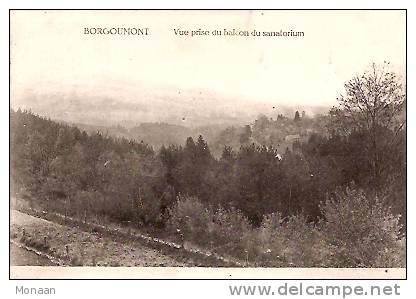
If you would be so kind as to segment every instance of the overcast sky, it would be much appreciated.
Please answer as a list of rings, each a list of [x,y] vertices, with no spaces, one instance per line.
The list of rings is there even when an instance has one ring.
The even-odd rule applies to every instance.
[[[343,88],[343,83],[354,75],[363,71],[373,62],[389,61],[395,70],[405,72],[405,13],[400,11],[263,11],[206,11],[147,12],[85,11],[58,11],[54,12],[30,11],[13,11],[11,18],[11,67],[12,101],[17,101],[22,92],[29,89],[37,93],[61,91],[69,93],[84,90],[91,92],[111,93],[115,88],[122,90],[126,99],[134,101],[136,89],[169,93],[184,90],[207,90],[219,95],[234,97],[244,100],[289,103],[300,105],[332,105]],[[286,30],[303,31],[306,35],[301,38],[267,37],[179,37],[174,35],[174,29],[196,30],[200,28],[210,30],[236,29],[241,30],[275,31]],[[84,27],[150,27],[150,36],[91,36],[83,34]]]

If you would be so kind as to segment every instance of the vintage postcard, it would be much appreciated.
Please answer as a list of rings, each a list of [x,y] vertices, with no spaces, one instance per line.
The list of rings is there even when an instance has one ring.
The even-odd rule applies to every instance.
[[[335,279],[406,279],[406,10],[10,10],[10,278],[157,278],[234,279],[238,278]]]

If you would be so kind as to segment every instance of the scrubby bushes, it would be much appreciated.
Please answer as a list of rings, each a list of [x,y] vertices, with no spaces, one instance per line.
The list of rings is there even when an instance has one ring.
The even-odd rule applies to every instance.
[[[170,217],[168,221],[168,226],[173,233],[180,232],[186,240],[197,240],[196,244],[208,245],[209,241],[201,236],[206,237],[206,234],[209,230],[208,226],[210,221],[212,218],[212,214],[197,198],[184,196],[186,197],[178,197],[179,199],[177,203],[169,210]]]
[[[284,265],[294,267],[324,267],[324,262],[323,255],[325,251],[322,245],[322,238],[321,233],[315,224],[307,220],[307,217],[301,213],[297,215],[289,217],[283,219],[280,213],[274,213],[264,217],[260,229],[261,241],[258,246],[261,246],[262,257],[261,258],[262,263],[272,266],[280,266]]]
[[[399,222],[400,216],[394,216],[389,209],[384,206],[382,200],[376,197],[369,197],[365,195],[363,191],[352,188],[348,188],[344,191],[337,190],[333,197],[327,200],[321,207],[322,212],[325,218],[321,225],[322,235],[330,252],[328,257],[330,266],[341,267],[382,267],[405,266],[405,238],[400,234],[401,226]]]
[[[201,246],[207,247],[216,252],[224,254],[230,254],[242,258],[247,256],[246,250],[251,247],[252,237],[252,228],[246,217],[239,211],[235,209],[226,210],[222,208],[214,210],[204,205],[201,201],[194,197],[183,196],[179,196],[177,202],[169,211],[168,229],[172,232],[180,231],[185,239]]]
[[[215,210],[206,206],[195,197],[180,196],[170,212],[168,227],[171,231],[180,230],[183,234],[184,239],[198,245],[208,247],[213,251],[222,254],[227,254],[247,261],[252,265],[258,265],[276,267],[405,267],[405,239],[400,233],[399,217],[394,215],[375,197],[366,196],[362,191],[352,188],[348,188],[344,191],[338,190],[325,202],[321,204],[321,211],[323,218],[316,222],[310,222],[304,214],[283,218],[279,212],[264,216],[260,227],[253,227],[240,211],[232,208],[227,210],[220,208]]]

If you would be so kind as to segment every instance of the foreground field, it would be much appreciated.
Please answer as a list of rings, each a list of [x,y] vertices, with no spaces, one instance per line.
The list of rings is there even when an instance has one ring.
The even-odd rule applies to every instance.
[[[157,250],[145,246],[134,240],[125,240],[122,242],[109,237],[97,232],[95,233],[83,231],[78,228],[65,226],[19,212],[12,209],[11,214],[11,233],[12,239],[21,244],[25,244],[57,258],[67,265],[80,266],[167,266],[174,267],[197,266],[200,265],[191,259],[175,258],[163,254]],[[13,265],[48,265],[48,262],[43,257],[35,257],[35,254],[27,252],[23,249],[12,245],[11,257]]]

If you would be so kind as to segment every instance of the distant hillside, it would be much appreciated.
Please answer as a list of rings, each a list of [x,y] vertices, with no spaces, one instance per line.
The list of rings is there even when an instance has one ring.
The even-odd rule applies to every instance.
[[[13,109],[23,108],[50,118],[76,124],[84,124],[97,126],[112,127],[119,125],[128,128],[138,127],[145,123],[164,123],[191,128],[214,126],[240,126],[250,123],[260,114],[264,114],[269,117],[275,117],[279,114],[293,115],[296,110],[304,110],[310,115],[325,113],[329,107],[288,106],[279,101],[266,103],[247,99],[242,99],[229,96],[222,96],[209,91],[199,90],[144,90],[138,87],[137,90],[113,89],[85,90],[85,88],[74,88],[74,92],[64,92],[48,91],[46,87],[39,90],[26,90],[12,95],[11,104]]]
[[[326,116],[318,116],[310,117],[306,115],[297,121],[292,118],[281,114],[274,118],[269,118],[261,114],[255,119],[244,125],[233,126],[221,125],[209,125],[201,127],[191,128],[179,125],[164,123],[143,123],[138,126],[128,128],[121,126],[98,126],[82,124],[73,124],[89,133],[95,133],[99,131],[110,136],[123,137],[145,143],[150,145],[157,149],[163,145],[167,146],[172,144],[177,145],[184,145],[187,138],[192,137],[196,140],[201,134],[207,142],[213,155],[219,158],[225,146],[231,146],[234,150],[238,150],[241,145],[253,143],[259,145],[273,146],[281,153],[285,152],[287,148],[292,149],[294,143],[299,142],[306,142],[309,137],[312,133],[318,133],[325,136],[326,130]]]
[[[178,145],[184,145],[187,138],[191,136],[195,139],[201,134],[210,143],[215,141],[220,133],[228,126],[224,125],[214,125],[192,128],[179,125],[164,123],[143,123],[138,126],[127,128],[119,125],[106,127],[107,126],[87,125],[89,124],[74,123],[74,125],[90,134],[95,133],[98,131],[104,134],[117,137],[122,137],[135,140],[139,142],[143,141],[157,149],[163,145],[167,146],[171,144]]]

